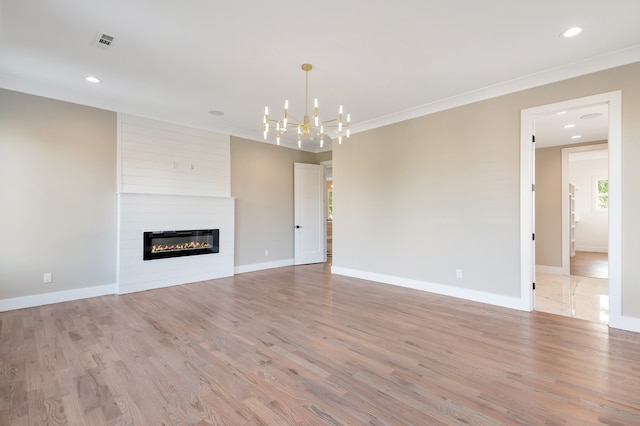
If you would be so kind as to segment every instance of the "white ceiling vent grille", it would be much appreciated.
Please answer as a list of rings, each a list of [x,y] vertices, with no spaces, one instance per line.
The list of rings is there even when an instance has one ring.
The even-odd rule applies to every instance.
[[[97,43],[99,47],[106,48],[110,47],[114,40],[114,37],[106,34],[101,34],[99,38]]]

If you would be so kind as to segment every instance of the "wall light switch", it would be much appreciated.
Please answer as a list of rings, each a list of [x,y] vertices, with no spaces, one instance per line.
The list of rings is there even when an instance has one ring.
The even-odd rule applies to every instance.
[[[462,278],[462,270],[460,269],[456,269],[456,278]]]
[[[52,273],[44,273],[43,280],[44,283],[51,283],[52,281]]]

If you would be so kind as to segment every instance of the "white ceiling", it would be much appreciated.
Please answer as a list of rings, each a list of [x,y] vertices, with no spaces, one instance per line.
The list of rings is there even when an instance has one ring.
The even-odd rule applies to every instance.
[[[535,122],[535,126],[536,148],[541,148],[555,146],[577,144],[596,141],[607,141],[609,128],[608,124],[609,120],[608,107],[606,104],[587,106],[572,110],[565,110],[537,118]]]
[[[309,98],[319,97],[321,119],[335,118],[339,103],[351,114],[353,133],[453,106],[640,60],[640,0],[401,0],[396,2],[376,0],[241,0],[229,1],[193,0],[186,2],[171,0],[0,0],[0,87],[254,139],[262,139],[262,113],[268,104],[272,118],[279,118],[284,100],[288,98],[292,115],[302,115],[304,100],[304,73],[299,66],[307,61],[315,66],[309,75]],[[584,28],[582,35],[564,40],[558,34],[575,24]],[[116,37],[109,49],[98,47],[97,40],[102,33]],[[97,85],[83,80],[90,74],[103,80]],[[225,112],[221,117],[208,113],[213,110]]]

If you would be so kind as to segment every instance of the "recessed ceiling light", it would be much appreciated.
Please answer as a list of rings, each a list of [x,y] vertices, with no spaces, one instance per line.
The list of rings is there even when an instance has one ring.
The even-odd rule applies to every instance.
[[[567,125],[562,126],[566,129],[575,127],[575,124],[565,124]]]
[[[575,135],[570,138],[574,139],[578,139],[581,138],[581,135]]]
[[[589,113],[591,114],[586,114],[581,116],[580,118],[583,119],[592,119],[597,118],[603,115],[601,114],[603,113]]]
[[[216,116],[223,116],[225,112],[217,110],[212,110],[208,112],[210,113],[209,114]]]
[[[100,83],[100,79],[96,78],[98,77],[90,76],[85,77],[86,81],[93,83]]]
[[[556,115],[562,115],[567,113],[566,109],[565,111],[560,111],[556,112]]]
[[[578,27],[572,27],[561,33],[561,37],[568,38],[574,37],[582,32],[582,28]]]

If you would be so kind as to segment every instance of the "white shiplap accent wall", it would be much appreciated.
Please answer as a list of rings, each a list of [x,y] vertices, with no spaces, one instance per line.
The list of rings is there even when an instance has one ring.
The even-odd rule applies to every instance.
[[[117,292],[122,294],[230,276],[234,274],[234,199],[230,197],[230,140],[229,136],[118,113],[118,229]],[[143,261],[143,233],[149,231],[182,230],[187,229],[220,229],[220,253]]]
[[[230,136],[123,114],[118,114],[118,184],[119,192],[130,193],[165,194],[207,196],[230,196]]]
[[[234,199],[227,197],[202,197],[144,194],[121,194],[119,195],[120,217],[119,227],[118,286],[118,293],[127,293],[223,277],[232,276],[234,271]],[[181,230],[186,229],[220,229],[220,253],[143,261],[143,231]]]

